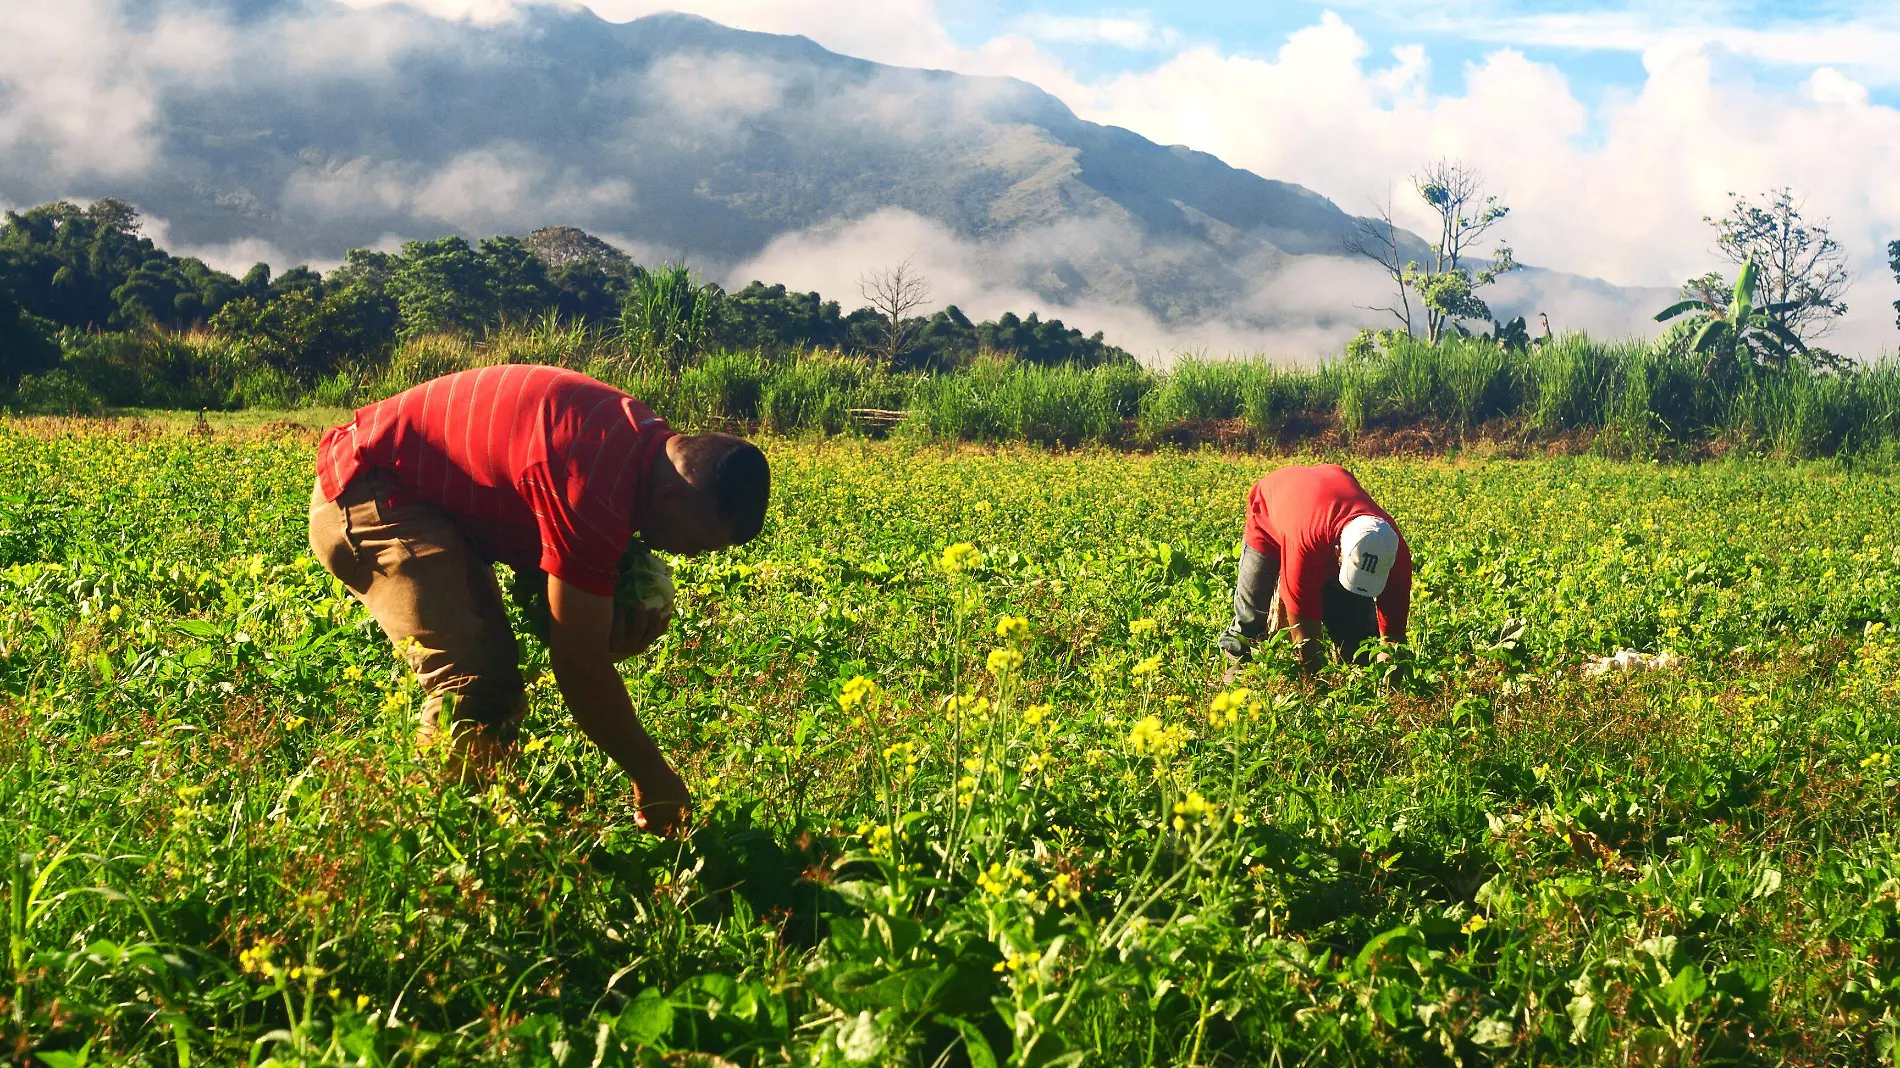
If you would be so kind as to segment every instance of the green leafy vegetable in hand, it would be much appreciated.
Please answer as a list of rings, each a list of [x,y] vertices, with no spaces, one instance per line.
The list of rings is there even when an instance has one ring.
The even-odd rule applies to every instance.
[[[635,536],[617,565],[618,576],[614,593],[615,605],[629,607],[640,605],[650,610],[671,613],[675,600],[670,566]],[[547,591],[547,574],[537,568],[515,569],[511,590],[513,598],[524,615],[528,632],[544,642],[548,642],[551,625]]]

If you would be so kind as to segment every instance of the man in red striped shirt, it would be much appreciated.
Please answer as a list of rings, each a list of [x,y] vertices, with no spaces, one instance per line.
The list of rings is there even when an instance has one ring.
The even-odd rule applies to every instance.
[[[1251,486],[1234,605],[1234,619],[1218,642],[1231,660],[1248,660],[1253,644],[1271,633],[1289,629],[1304,671],[1316,671],[1320,662],[1319,637],[1322,625],[1343,659],[1362,659],[1361,643],[1376,636],[1390,642],[1404,642],[1409,610],[1413,566],[1409,547],[1388,513],[1377,504],[1350,473],[1336,464],[1307,466],[1291,465],[1271,472]]]
[[[359,410],[351,422],[328,430],[318,446],[309,539],[317,558],[361,601],[411,663],[427,692],[419,739],[428,744],[446,736],[458,766],[491,764],[510,739],[526,705],[516,645],[491,563],[546,572],[550,615],[549,646],[556,682],[579,727],[628,774],[635,792],[641,825],[662,834],[676,830],[691,799],[685,785],[640,723],[615,663],[644,650],[665,630],[670,613],[614,601],[618,563],[636,534],[653,550],[689,556],[743,543],[760,533],[769,493],[768,464],[758,448],[727,434],[679,435],[641,402],[584,374],[552,367],[503,364],[446,375]]]

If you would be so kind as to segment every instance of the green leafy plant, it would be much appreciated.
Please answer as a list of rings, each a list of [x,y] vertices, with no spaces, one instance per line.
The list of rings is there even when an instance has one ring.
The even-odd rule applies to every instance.
[[[1674,331],[1658,344],[1666,347],[1680,344],[1686,352],[1702,358],[1701,370],[1705,377],[1720,377],[1748,367],[1759,366],[1778,371],[1787,370],[1799,356],[1808,353],[1808,346],[1776,316],[1788,310],[1787,305],[1772,304],[1759,307],[1753,302],[1758,282],[1758,269],[1752,259],[1742,263],[1726,305],[1719,305],[1704,297],[1690,297],[1656,314],[1655,321],[1666,322],[1684,315],[1683,328]]]

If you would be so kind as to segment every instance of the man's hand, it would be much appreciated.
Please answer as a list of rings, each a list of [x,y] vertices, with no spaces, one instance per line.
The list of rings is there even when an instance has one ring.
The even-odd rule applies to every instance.
[[[613,664],[614,602],[608,597],[587,593],[554,576],[549,576],[550,654],[556,680],[573,717],[584,733],[619,765],[631,780],[641,812],[636,818],[640,825],[661,834],[679,833],[691,798],[681,780],[637,718],[624,683]]]
[[[1310,676],[1317,673],[1324,666],[1324,652],[1320,639],[1323,624],[1321,620],[1293,618],[1287,628],[1293,641],[1302,673]]]
[[[662,764],[634,783],[637,808],[636,823],[643,829],[662,837],[675,837],[683,830],[690,811],[692,799],[684,780],[668,765]]]
[[[609,641],[609,654],[614,662],[618,663],[646,651],[666,630],[672,618],[671,612],[657,611],[640,604],[631,605],[615,604],[613,626]]]

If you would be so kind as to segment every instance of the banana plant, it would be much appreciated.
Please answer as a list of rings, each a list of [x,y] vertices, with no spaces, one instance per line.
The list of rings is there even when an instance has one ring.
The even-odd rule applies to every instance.
[[[1701,371],[1706,377],[1724,368],[1756,364],[1784,371],[1797,353],[1806,358],[1808,349],[1798,336],[1785,325],[1782,317],[1796,308],[1795,302],[1785,302],[1755,307],[1754,298],[1759,271],[1752,257],[1743,262],[1726,308],[1701,297],[1682,300],[1658,313],[1654,321],[1664,322],[1689,313],[1683,325],[1694,331],[1687,334],[1687,351],[1706,357]]]

